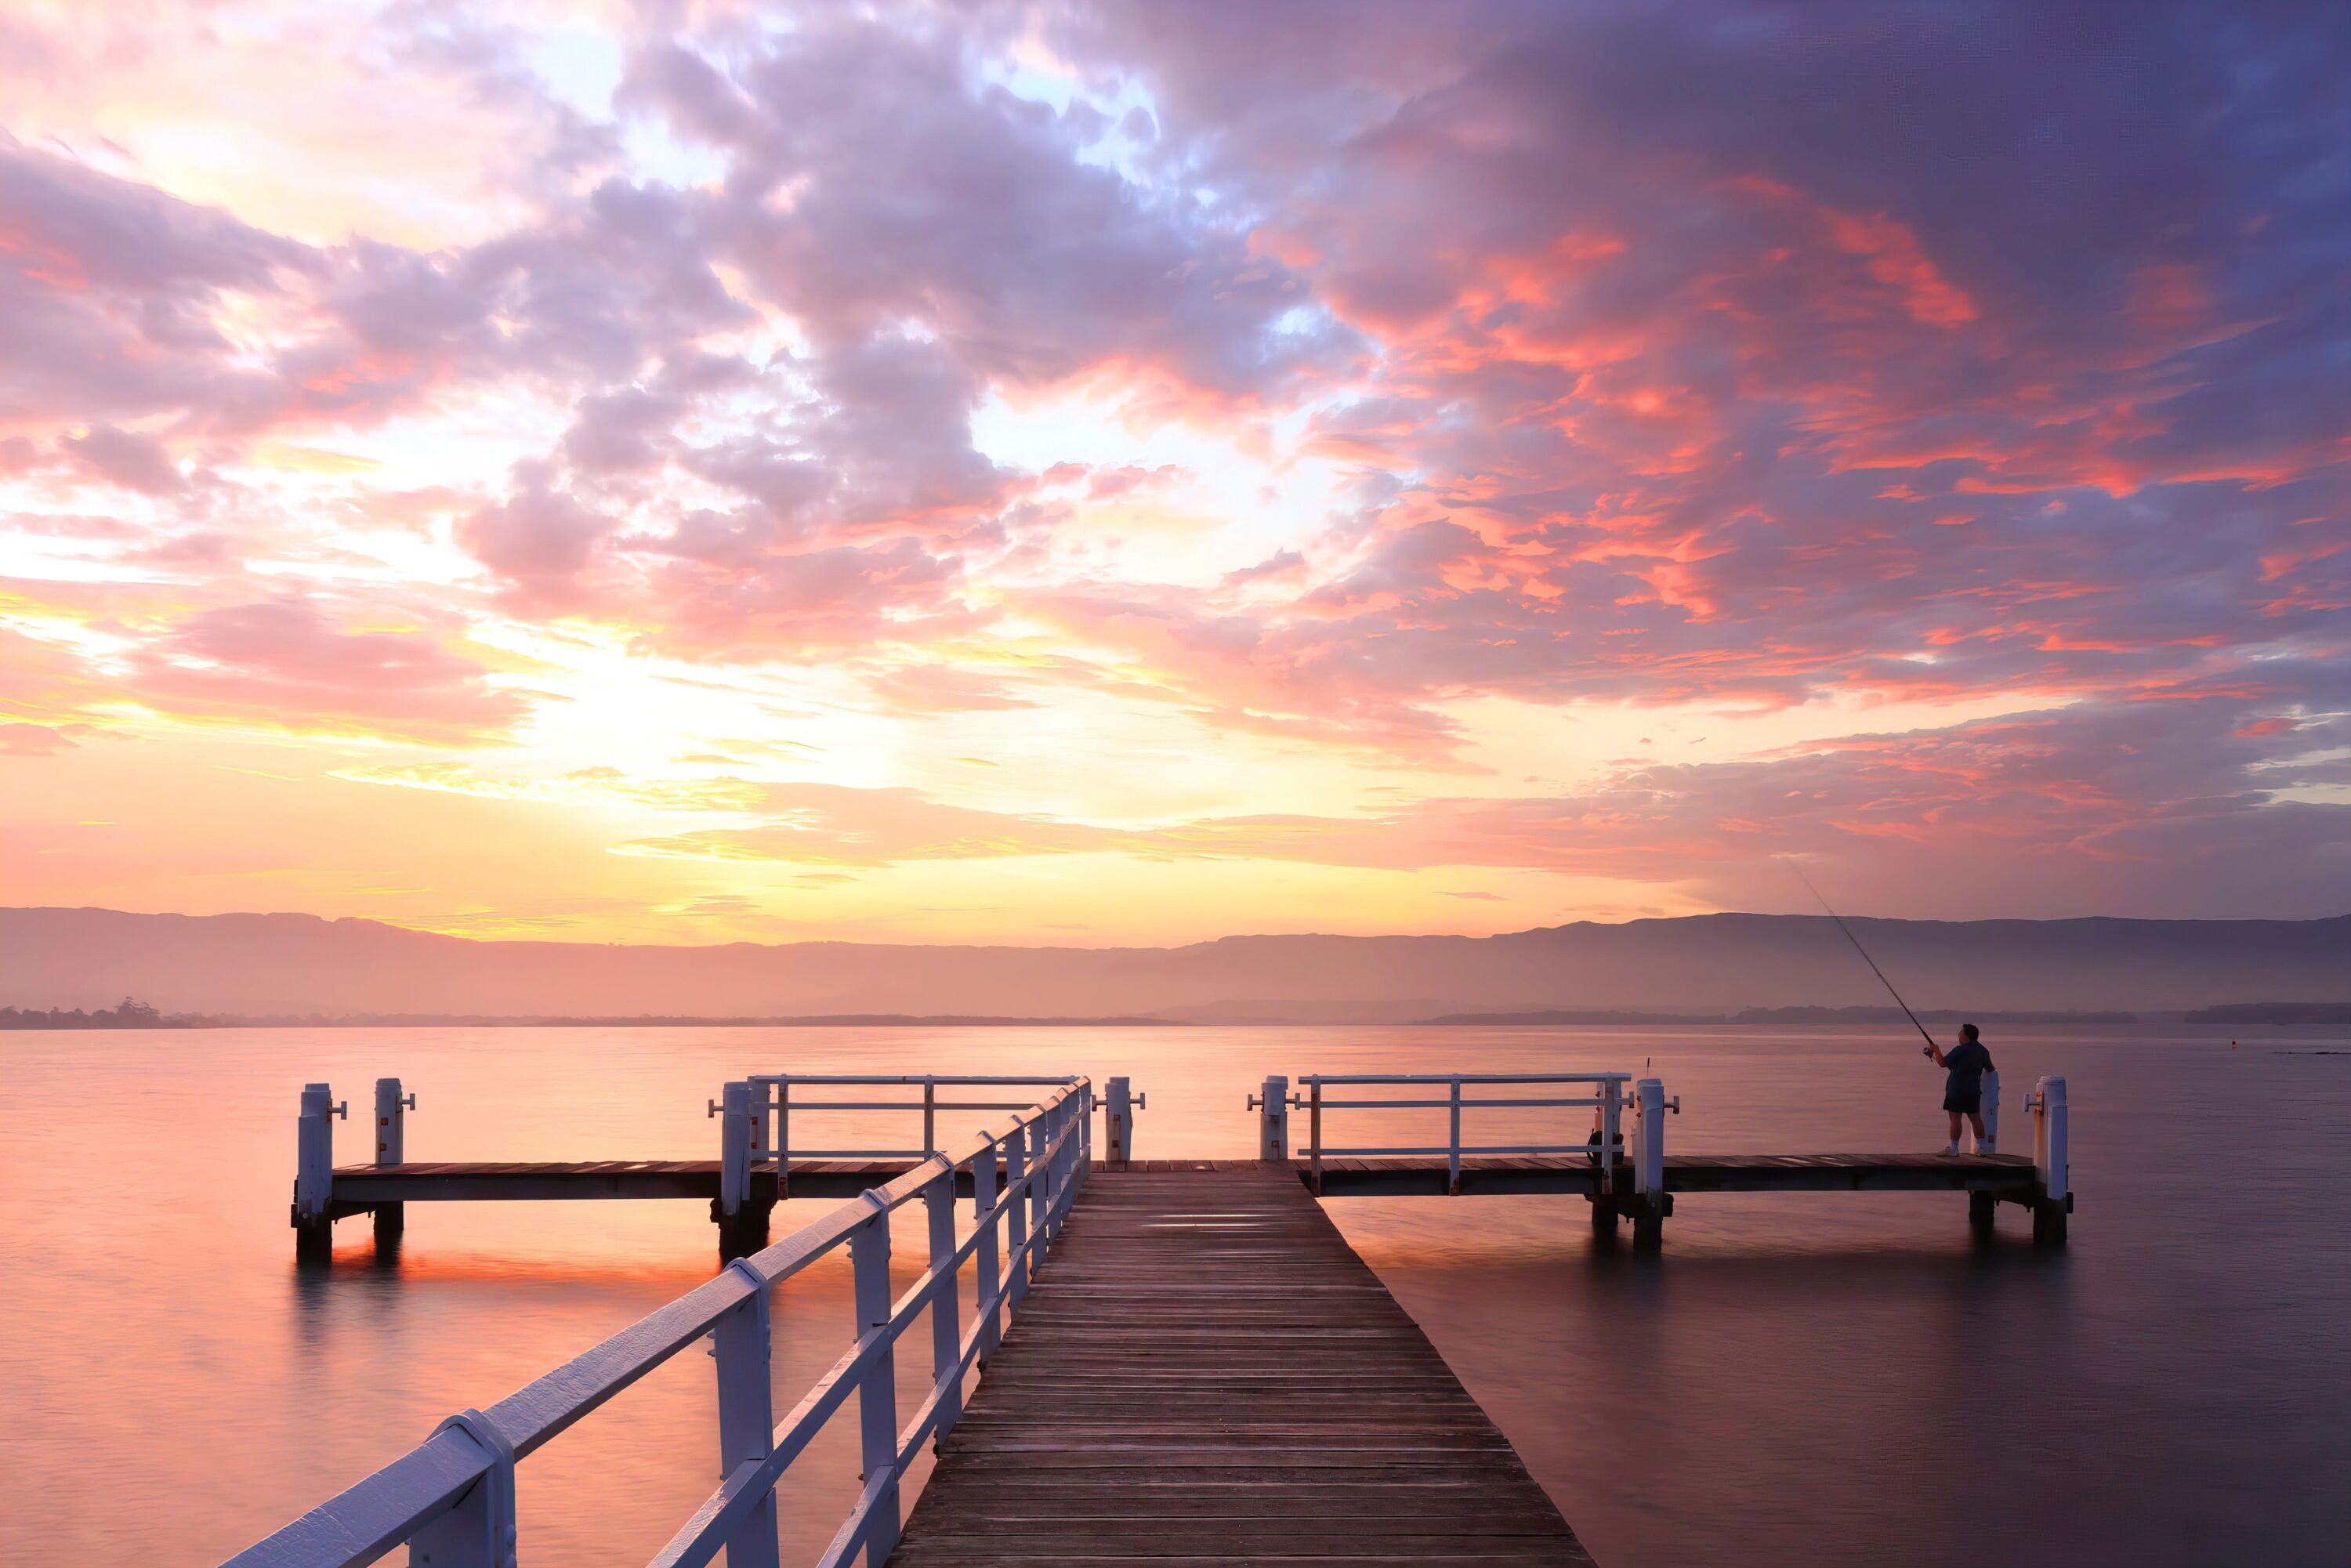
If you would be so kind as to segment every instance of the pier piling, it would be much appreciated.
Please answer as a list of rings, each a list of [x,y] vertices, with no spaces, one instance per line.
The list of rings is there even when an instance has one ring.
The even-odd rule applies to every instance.
[[[1285,1161],[1289,1156],[1287,1113],[1289,1106],[1289,1079],[1284,1075],[1270,1075],[1265,1079],[1259,1094],[1247,1097],[1246,1107],[1260,1111],[1259,1133],[1260,1136],[1259,1159],[1269,1161]]]
[[[2066,1082],[2063,1076],[2043,1076],[2024,1103],[2034,1114],[2034,1165],[2037,1197],[2033,1207],[2033,1239],[2037,1245],[2061,1247],[2065,1244],[2068,1220],[2073,1207],[2069,1166]]]
[[[298,1164],[292,1221],[297,1233],[297,1258],[312,1261],[331,1255],[333,1173],[331,1117],[338,1115],[348,1116],[348,1104],[334,1103],[329,1083],[306,1083],[301,1094],[298,1137]]]
[[[403,1094],[402,1082],[398,1077],[378,1078],[375,1087],[375,1163],[378,1167],[396,1167],[404,1164],[404,1113],[415,1106],[414,1093]],[[393,1201],[377,1204],[372,1216],[373,1231],[380,1243],[395,1239],[404,1228],[404,1203]]]
[[[1123,1166],[1134,1158],[1133,1132],[1133,1113],[1141,1103],[1132,1093],[1129,1079],[1122,1076],[1107,1079],[1105,1100],[1105,1157],[1113,1166]]]

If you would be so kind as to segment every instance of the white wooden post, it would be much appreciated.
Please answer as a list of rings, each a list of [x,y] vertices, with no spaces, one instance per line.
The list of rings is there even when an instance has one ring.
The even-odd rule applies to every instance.
[[[1450,1090],[1448,1161],[1448,1195],[1459,1195],[1461,1176],[1461,1079],[1457,1075],[1451,1080]]]
[[[1632,1112],[1632,1124],[1625,1133],[1625,1163],[1632,1166],[1632,1191],[1635,1197],[1643,1197],[1648,1190],[1648,1157],[1641,1151],[1648,1141],[1648,1125],[1641,1117],[1641,1091],[1634,1085],[1634,1092],[1625,1096]]]
[[[891,1478],[876,1498],[866,1532],[867,1563],[883,1563],[894,1549],[902,1525],[899,1491],[894,1474],[898,1427],[893,1349],[885,1346],[862,1376],[859,1390],[862,1479],[870,1486],[878,1476]],[[851,1235],[855,1305],[860,1337],[887,1327],[891,1313],[891,1293],[888,1276],[891,1246],[887,1210],[883,1208]]]
[[[331,1117],[348,1114],[348,1104],[335,1103],[327,1083],[310,1083],[302,1089],[298,1133],[298,1165],[292,1220],[297,1235],[297,1258],[322,1260],[331,1255],[332,1221],[329,1217],[333,1179]]]
[[[1260,1111],[1260,1161],[1287,1161],[1289,1147],[1287,1133],[1288,1078],[1284,1075],[1270,1075],[1264,1080],[1261,1094],[1249,1103]]]
[[[722,1092],[722,1145],[720,1200],[721,1214],[728,1218],[737,1215],[748,1195],[751,1146],[750,1127],[750,1084],[746,1082],[726,1082]]]
[[[1997,1071],[1987,1071],[1982,1077],[1980,1115],[1983,1124],[1983,1134],[1975,1140],[1975,1152],[1979,1155],[1996,1153],[2000,1102],[2000,1080]]]
[[[332,1176],[332,1145],[331,1117],[338,1113],[328,1083],[309,1083],[302,1090],[298,1136],[298,1172],[296,1192],[296,1209],[298,1219],[316,1219],[324,1216],[330,1197]]]
[[[1322,1112],[1322,1084],[1318,1077],[1309,1082],[1311,1190],[1319,1199],[1322,1187],[1322,1169],[1321,1132]]]
[[[972,1165],[977,1241],[975,1254],[976,1285],[976,1311],[980,1323],[978,1359],[983,1367],[991,1359],[1001,1340],[999,1304],[1003,1291],[998,1235],[998,1154],[992,1144],[975,1157]]]
[[[777,1085],[775,1155],[777,1166],[777,1194],[779,1201],[789,1197],[789,1075],[779,1075]]]
[[[404,1163],[404,1110],[415,1106],[414,1094],[402,1095],[402,1081],[396,1077],[377,1079],[375,1089],[375,1145],[374,1163],[380,1166],[398,1166]]]
[[[926,1157],[936,1151],[935,1132],[935,1079],[926,1076],[923,1082],[923,1155]]]
[[[1008,1266],[1003,1303],[1008,1308],[1017,1307],[1027,1292],[1029,1264],[1022,1249],[1028,1237],[1028,1204],[1013,1190],[1027,1172],[1028,1128],[1017,1124],[1005,1139],[1007,1207],[1005,1249]]]
[[[942,1445],[961,1414],[961,1385],[954,1372],[960,1359],[960,1297],[956,1274],[949,1268],[930,1308],[934,1343],[934,1382],[942,1391],[934,1446]],[[948,1265],[956,1251],[956,1176],[952,1168],[925,1188],[931,1269],[935,1272]]]
[[[1055,1142],[1061,1127],[1061,1111],[1049,1111],[1037,1125],[1029,1157],[1034,1176],[1029,1192],[1030,1228],[1037,1239],[1037,1250],[1031,1253],[1032,1276],[1045,1249],[1050,1244],[1052,1224],[1051,1202],[1056,1167]]]
[[[1081,1184],[1092,1176],[1093,1145],[1092,1117],[1095,1103],[1092,1088],[1089,1082],[1081,1091],[1081,1107],[1078,1113],[1081,1131],[1081,1146],[1077,1168]]]
[[[416,1103],[414,1094],[402,1095],[401,1079],[392,1077],[376,1080],[374,1101],[374,1163],[380,1166],[396,1166],[404,1164],[404,1111]],[[404,1228],[404,1204],[398,1201],[377,1203],[372,1215],[372,1227],[380,1246],[392,1246]]]
[[[1120,1076],[1108,1079],[1105,1105],[1106,1158],[1113,1166],[1123,1166],[1133,1158],[1133,1107],[1129,1077]]]
[[[2063,1076],[2043,1076],[2025,1103],[2034,1112],[2037,1200],[2033,1208],[2033,1234],[2036,1243],[2062,1246],[2065,1241],[2071,1207],[2066,1089]]]
[[[1642,1155],[1644,1172],[1644,1190],[1652,1195],[1662,1195],[1665,1190],[1664,1119],[1666,1105],[1661,1081],[1655,1079],[1641,1080],[1638,1085],[1644,1130]]]
[[[1635,1083],[1635,1113],[1638,1119],[1639,1143],[1635,1170],[1635,1190],[1642,1197],[1635,1215],[1635,1243],[1637,1249],[1653,1249],[1660,1245],[1667,1202],[1664,1176],[1663,1127],[1665,1106],[1661,1080],[1643,1079]]]
[[[2054,1200],[2070,1197],[2069,1135],[2066,1080],[2062,1076],[2048,1076],[2040,1082],[2048,1130],[2043,1174],[2047,1195]]]
[[[1623,1136],[1621,1084],[1614,1079],[1606,1081],[1603,1090],[1604,1103],[1601,1108],[1601,1124],[1602,1146],[1599,1187],[1602,1193],[1614,1194],[1615,1169],[1623,1152],[1619,1148]]]
[[[721,1479],[740,1465],[766,1458],[772,1447],[771,1314],[767,1281],[751,1264],[738,1259],[727,1266],[754,1286],[754,1293],[716,1324],[712,1333],[716,1368]],[[756,1502],[749,1516],[726,1542],[728,1568],[772,1568],[779,1555],[777,1500],[771,1488]]]
[[[479,1448],[489,1461],[489,1469],[452,1510],[413,1535],[409,1542],[411,1568],[517,1568],[515,1456],[513,1447],[497,1427],[478,1410],[467,1409],[441,1422],[434,1435],[454,1428]]]

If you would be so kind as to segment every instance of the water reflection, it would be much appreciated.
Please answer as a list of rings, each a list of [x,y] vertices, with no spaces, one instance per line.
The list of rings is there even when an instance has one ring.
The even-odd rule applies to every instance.
[[[1577,1198],[1332,1199],[1330,1211],[1512,1439],[1604,1563],[2350,1561],[2338,1501],[2351,1483],[2338,1413],[2351,1404],[2351,1195],[2339,1152],[2351,1092],[2340,1058],[2285,1057],[2146,1030],[2127,1039],[2009,1038],[2002,1067],[2072,1078],[2081,1207],[2065,1252],[2035,1252],[2013,1207],[1980,1240],[1957,1194],[1685,1197],[1656,1257],[1599,1247]],[[0,1061],[0,1400],[15,1416],[1,1436],[0,1562],[115,1564],[218,1560],[408,1448],[453,1409],[486,1406],[709,1277],[717,1239],[705,1203],[416,1204],[398,1237],[345,1219],[329,1261],[296,1267],[286,1215],[294,1092],[307,1080],[360,1086],[391,1071],[434,1093],[407,1130],[411,1159],[708,1156],[715,1085],[753,1069],[1128,1072],[1150,1093],[1141,1153],[1237,1157],[1255,1150],[1241,1097],[1270,1071],[1583,1071],[1634,1066],[1646,1053],[1686,1105],[1669,1134],[1679,1148],[1727,1151],[1938,1146],[1938,1119],[1898,1040],[1655,1030],[1634,1048],[1599,1032],[1181,1030],[1007,1035],[911,1031],[340,1031],[15,1037]],[[529,1459],[521,1480],[525,1563],[643,1563],[716,1482],[712,1364],[688,1353]],[[185,1146],[188,1077],[200,1070],[215,1113],[184,1176],[90,1227],[87,1195],[118,1178],[75,1116],[97,1051],[118,1084],[116,1144]],[[852,1328],[845,1260],[828,1258],[778,1293],[777,1392],[786,1409],[847,1346]],[[830,1434],[789,1483],[788,1562],[811,1562],[855,1489],[854,1435]],[[2226,1153],[2231,1180],[2171,1145],[2190,1103],[2201,1145]],[[795,1200],[773,1218],[778,1238],[832,1206]],[[914,1408],[926,1357],[903,1356],[903,1409]],[[124,1256],[159,1260],[152,1281],[125,1283]]]

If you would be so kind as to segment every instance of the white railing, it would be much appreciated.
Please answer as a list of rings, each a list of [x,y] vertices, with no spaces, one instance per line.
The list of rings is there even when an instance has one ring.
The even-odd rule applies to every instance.
[[[939,1100],[937,1090],[978,1087],[1046,1089],[1061,1087],[1079,1081],[1071,1076],[790,1074],[751,1074],[746,1081],[755,1087],[751,1110],[758,1122],[754,1158],[758,1161],[806,1158],[921,1158],[937,1151],[935,1113],[942,1112],[1022,1110],[1029,1102],[1026,1099]],[[846,1148],[789,1147],[790,1114],[794,1112],[921,1112],[922,1141],[920,1147]],[[792,1099],[794,1087],[859,1088],[920,1087],[920,1099]],[[773,1139],[766,1136],[772,1119]]]
[[[771,1165],[777,1172],[777,1197],[788,1197],[791,1159],[924,1159],[937,1151],[937,1116],[940,1112],[988,1112],[1023,1109],[1029,1102],[1022,1098],[941,1099],[941,1089],[1058,1089],[1081,1082],[1076,1076],[956,1074],[882,1075],[835,1073],[749,1074],[738,1113],[735,1084],[727,1084],[725,1098],[708,1103],[709,1115],[744,1118],[739,1129],[730,1121],[722,1136],[722,1208],[731,1215],[748,1191],[748,1170]],[[795,1147],[791,1141],[793,1113],[803,1114],[853,1113],[920,1113],[921,1146]],[[1102,1103],[1107,1119],[1108,1157],[1115,1164],[1130,1157],[1131,1112],[1144,1103],[1142,1096],[1130,1096],[1127,1079],[1111,1078]],[[918,1098],[811,1098],[810,1090],[920,1089]]]
[[[779,1551],[774,1489],[788,1468],[853,1392],[858,1400],[864,1488],[819,1563],[837,1568],[863,1552],[870,1568],[888,1558],[903,1523],[898,1483],[926,1437],[944,1437],[960,1417],[964,1378],[1000,1343],[1004,1316],[1023,1300],[1033,1267],[1058,1235],[1086,1172],[1092,1086],[1084,1078],[1065,1080],[1040,1103],[952,1153],[934,1153],[908,1172],[723,1270],[716,1278],[487,1409],[452,1416],[421,1446],[229,1561],[229,1568],[358,1568],[408,1542],[413,1564],[441,1568],[516,1568],[516,1463],[705,1334],[715,1341],[723,1482],[655,1558],[654,1568],[698,1568],[726,1549],[731,1564],[776,1563]],[[845,1242],[852,1258],[855,1332],[851,1347],[778,1425],[771,1410],[769,1290]],[[931,1314],[935,1382],[910,1424],[898,1425],[894,1373],[895,1343],[926,1309]],[[893,1303],[889,1293],[890,1214],[919,1197],[927,1207],[930,1268]],[[967,1239],[956,1240],[957,1171],[971,1170],[976,1224]],[[975,1260],[978,1296],[971,1325],[961,1327],[957,1270]]]
[[[1320,1193],[1324,1156],[1447,1155],[1449,1190],[1459,1191],[1463,1156],[1585,1154],[1600,1166],[1602,1191],[1611,1190],[1614,1166],[1626,1152],[1621,1126],[1630,1073],[1577,1074],[1311,1074],[1299,1079],[1305,1093],[1288,1097],[1288,1105],[1306,1107],[1310,1114],[1309,1164],[1313,1190]],[[1396,1110],[1441,1108],[1448,1112],[1448,1137],[1443,1145],[1325,1146],[1321,1120],[1325,1110]],[[1581,1108],[1594,1111],[1596,1125],[1587,1140],[1574,1143],[1497,1143],[1465,1145],[1461,1120],[1468,1110]],[[1465,1095],[1465,1085],[1474,1091],[1539,1085],[1592,1085],[1592,1092],[1583,1096]],[[1446,1094],[1378,1098],[1328,1095],[1328,1088],[1444,1086]],[[1278,1098],[1269,1079],[1267,1109]]]

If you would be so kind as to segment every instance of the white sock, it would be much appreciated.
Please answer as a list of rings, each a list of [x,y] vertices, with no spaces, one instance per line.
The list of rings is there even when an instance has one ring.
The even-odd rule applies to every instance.
[[[1948,1155],[1957,1155],[1959,1151],[1958,1144],[1955,1140],[1948,1144],[1944,1153]]]

